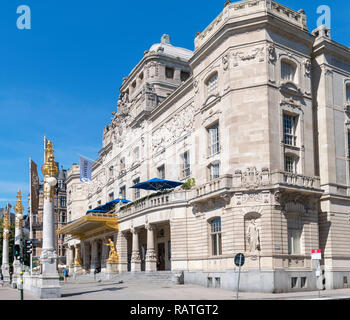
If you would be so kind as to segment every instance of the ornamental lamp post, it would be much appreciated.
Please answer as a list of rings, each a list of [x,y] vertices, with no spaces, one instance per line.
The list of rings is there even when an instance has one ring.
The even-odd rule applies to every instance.
[[[2,265],[1,267],[2,273],[4,277],[4,282],[5,286],[10,284],[10,280],[9,253],[9,248],[10,228],[11,224],[10,223],[10,212],[11,206],[9,203],[5,211],[3,223],[3,242],[2,261]]]
[[[14,244],[19,246],[20,248],[20,259],[14,258],[13,266],[14,270],[13,274],[12,285],[15,289],[18,285],[17,281],[20,277],[22,270],[23,257],[22,254],[22,239],[23,217],[23,212],[24,208],[22,204],[22,199],[21,190],[18,190],[17,195],[17,201],[15,207],[14,207],[16,215],[15,218],[15,240]]]

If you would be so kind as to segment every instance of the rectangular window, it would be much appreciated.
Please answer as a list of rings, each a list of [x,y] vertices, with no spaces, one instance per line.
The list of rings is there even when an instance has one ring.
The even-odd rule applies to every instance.
[[[157,168],[158,174],[158,178],[161,179],[165,179],[165,165],[163,165]]]
[[[62,207],[66,207],[66,197],[60,197],[60,206]]]
[[[346,87],[346,100],[349,104],[350,102],[350,84],[347,84]]]
[[[122,199],[126,199],[126,186],[122,186],[120,189],[120,196]]]
[[[120,170],[125,170],[125,158],[124,157],[120,159]]]
[[[136,200],[140,198],[140,189],[133,189],[134,191],[134,200]],[[136,178],[138,179],[133,180],[133,185],[135,185],[139,183],[140,183],[140,178]]]
[[[217,162],[210,165],[210,180],[216,179],[220,177],[220,164],[221,163]]]
[[[207,280],[208,278],[208,286],[209,288],[214,286],[213,285],[212,277],[208,277]]]
[[[305,277],[301,277],[301,288],[306,288],[307,286],[307,278]]]
[[[296,146],[296,133],[297,117],[286,114],[284,114],[283,117],[284,140],[284,143],[288,145],[295,146]]]
[[[291,280],[291,288],[295,288],[297,284],[297,279],[299,278],[295,277],[292,277]]]
[[[350,160],[350,130],[348,130],[348,157]]]
[[[296,174],[297,172],[297,164],[296,157],[291,155],[286,155],[285,158],[285,171],[291,173]]]
[[[217,256],[222,254],[222,248],[221,229],[221,218],[217,218],[213,220],[212,220],[210,224],[211,232],[211,240],[212,254],[213,256]]]
[[[281,67],[281,75],[283,80],[290,81],[294,81],[295,74],[296,68],[290,63],[283,61],[282,60]]]
[[[171,79],[175,78],[174,77],[174,68],[166,67],[165,71],[166,75],[166,78]]]
[[[216,94],[218,90],[218,74],[216,74],[210,78],[207,83],[207,88],[208,96]]]
[[[114,192],[113,192],[111,193],[110,193],[108,197],[108,201],[113,201],[114,199]]]
[[[288,238],[288,254],[293,255],[297,255],[301,254],[301,242],[302,228],[302,224],[301,217],[299,216],[291,216],[287,218]]]
[[[220,152],[219,135],[219,124],[215,124],[215,125],[211,127],[208,129],[209,137],[209,156],[215,155],[216,154]]]
[[[216,277],[215,280],[215,286],[216,288],[220,288],[221,286],[221,281],[219,280],[222,280],[218,277]]]
[[[180,77],[182,82],[186,81],[190,76],[190,73],[185,71],[181,71]]]
[[[182,178],[186,178],[190,176],[190,156],[188,151],[187,151],[183,154],[182,159],[183,157],[182,174]]]

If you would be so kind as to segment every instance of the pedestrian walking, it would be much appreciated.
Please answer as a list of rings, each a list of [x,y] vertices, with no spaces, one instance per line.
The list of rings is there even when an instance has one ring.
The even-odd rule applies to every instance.
[[[66,267],[63,269],[64,280],[65,284],[67,282],[68,274],[68,270]]]
[[[1,287],[3,287],[4,281],[4,277],[1,269],[0,271],[0,283]]]

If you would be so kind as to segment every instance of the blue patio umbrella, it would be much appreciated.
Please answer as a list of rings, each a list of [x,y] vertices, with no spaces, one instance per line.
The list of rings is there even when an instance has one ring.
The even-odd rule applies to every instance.
[[[148,190],[159,191],[165,190],[168,189],[172,189],[183,184],[183,182],[166,180],[155,178],[154,179],[136,184],[132,187],[131,188]]]
[[[92,210],[87,211],[87,214],[92,213],[107,213],[114,209],[115,205],[120,202],[125,203],[130,203],[131,201],[125,199],[121,199],[119,198],[105,204],[98,207]]]

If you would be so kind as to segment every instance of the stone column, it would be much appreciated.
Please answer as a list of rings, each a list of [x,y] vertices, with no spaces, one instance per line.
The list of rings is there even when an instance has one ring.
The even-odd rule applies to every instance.
[[[51,141],[47,141],[45,151],[45,163],[42,167],[42,171],[44,178],[44,183],[43,192],[44,196],[43,215],[43,235],[42,250],[40,258],[41,268],[42,271],[37,283],[38,285],[38,290],[37,292],[40,298],[52,298],[61,297],[61,289],[59,285],[59,277],[57,267],[57,255],[55,251],[54,213],[54,208],[55,186],[57,183],[56,177],[58,173],[58,169],[55,162],[53,146]]]
[[[68,254],[67,261],[68,259],[67,263],[69,268],[69,273],[75,272],[74,271],[74,246],[70,245],[68,247]]]
[[[85,241],[84,244],[84,257],[83,261],[84,263],[84,267],[85,271],[91,270],[90,269],[90,264],[91,260],[90,259],[91,249],[90,242]]]
[[[105,245],[105,243],[108,243],[108,239],[112,237],[105,237],[103,238],[102,239],[102,246],[101,263],[101,272],[106,272],[106,261],[108,258],[109,254],[108,250],[108,246]]]
[[[10,228],[10,212],[11,206],[9,203],[5,212],[3,224],[3,242],[2,261],[2,265],[1,267],[2,273],[4,277],[4,284],[5,286],[9,285],[10,281],[9,264],[9,248]]]
[[[116,238],[116,249],[119,256],[119,260],[118,267],[119,273],[128,271],[128,258],[127,239],[126,234],[123,232],[118,231]]]
[[[157,271],[157,258],[155,249],[154,232],[154,228],[152,225],[148,224],[146,225],[147,233],[147,245],[146,260],[145,258],[146,265],[145,270],[148,272],[153,271]]]
[[[132,248],[131,267],[131,272],[137,272],[141,271],[141,261],[139,249],[139,231],[133,228],[131,230],[133,238],[132,239]]]
[[[98,254],[97,249],[98,251],[98,245],[96,240],[92,240],[91,243],[91,267],[90,269],[92,273],[97,267],[98,265],[97,257],[98,259]]]
[[[21,198],[22,198],[20,189],[18,191],[17,196],[17,200],[16,204],[14,208],[16,213],[15,222],[15,239],[14,244],[20,246],[21,257],[23,258],[22,249],[22,237],[23,217],[23,213],[24,207],[23,207]],[[22,268],[20,260],[17,260],[14,256],[13,267],[12,287],[15,288],[18,286],[17,282],[20,277],[21,270]]]

